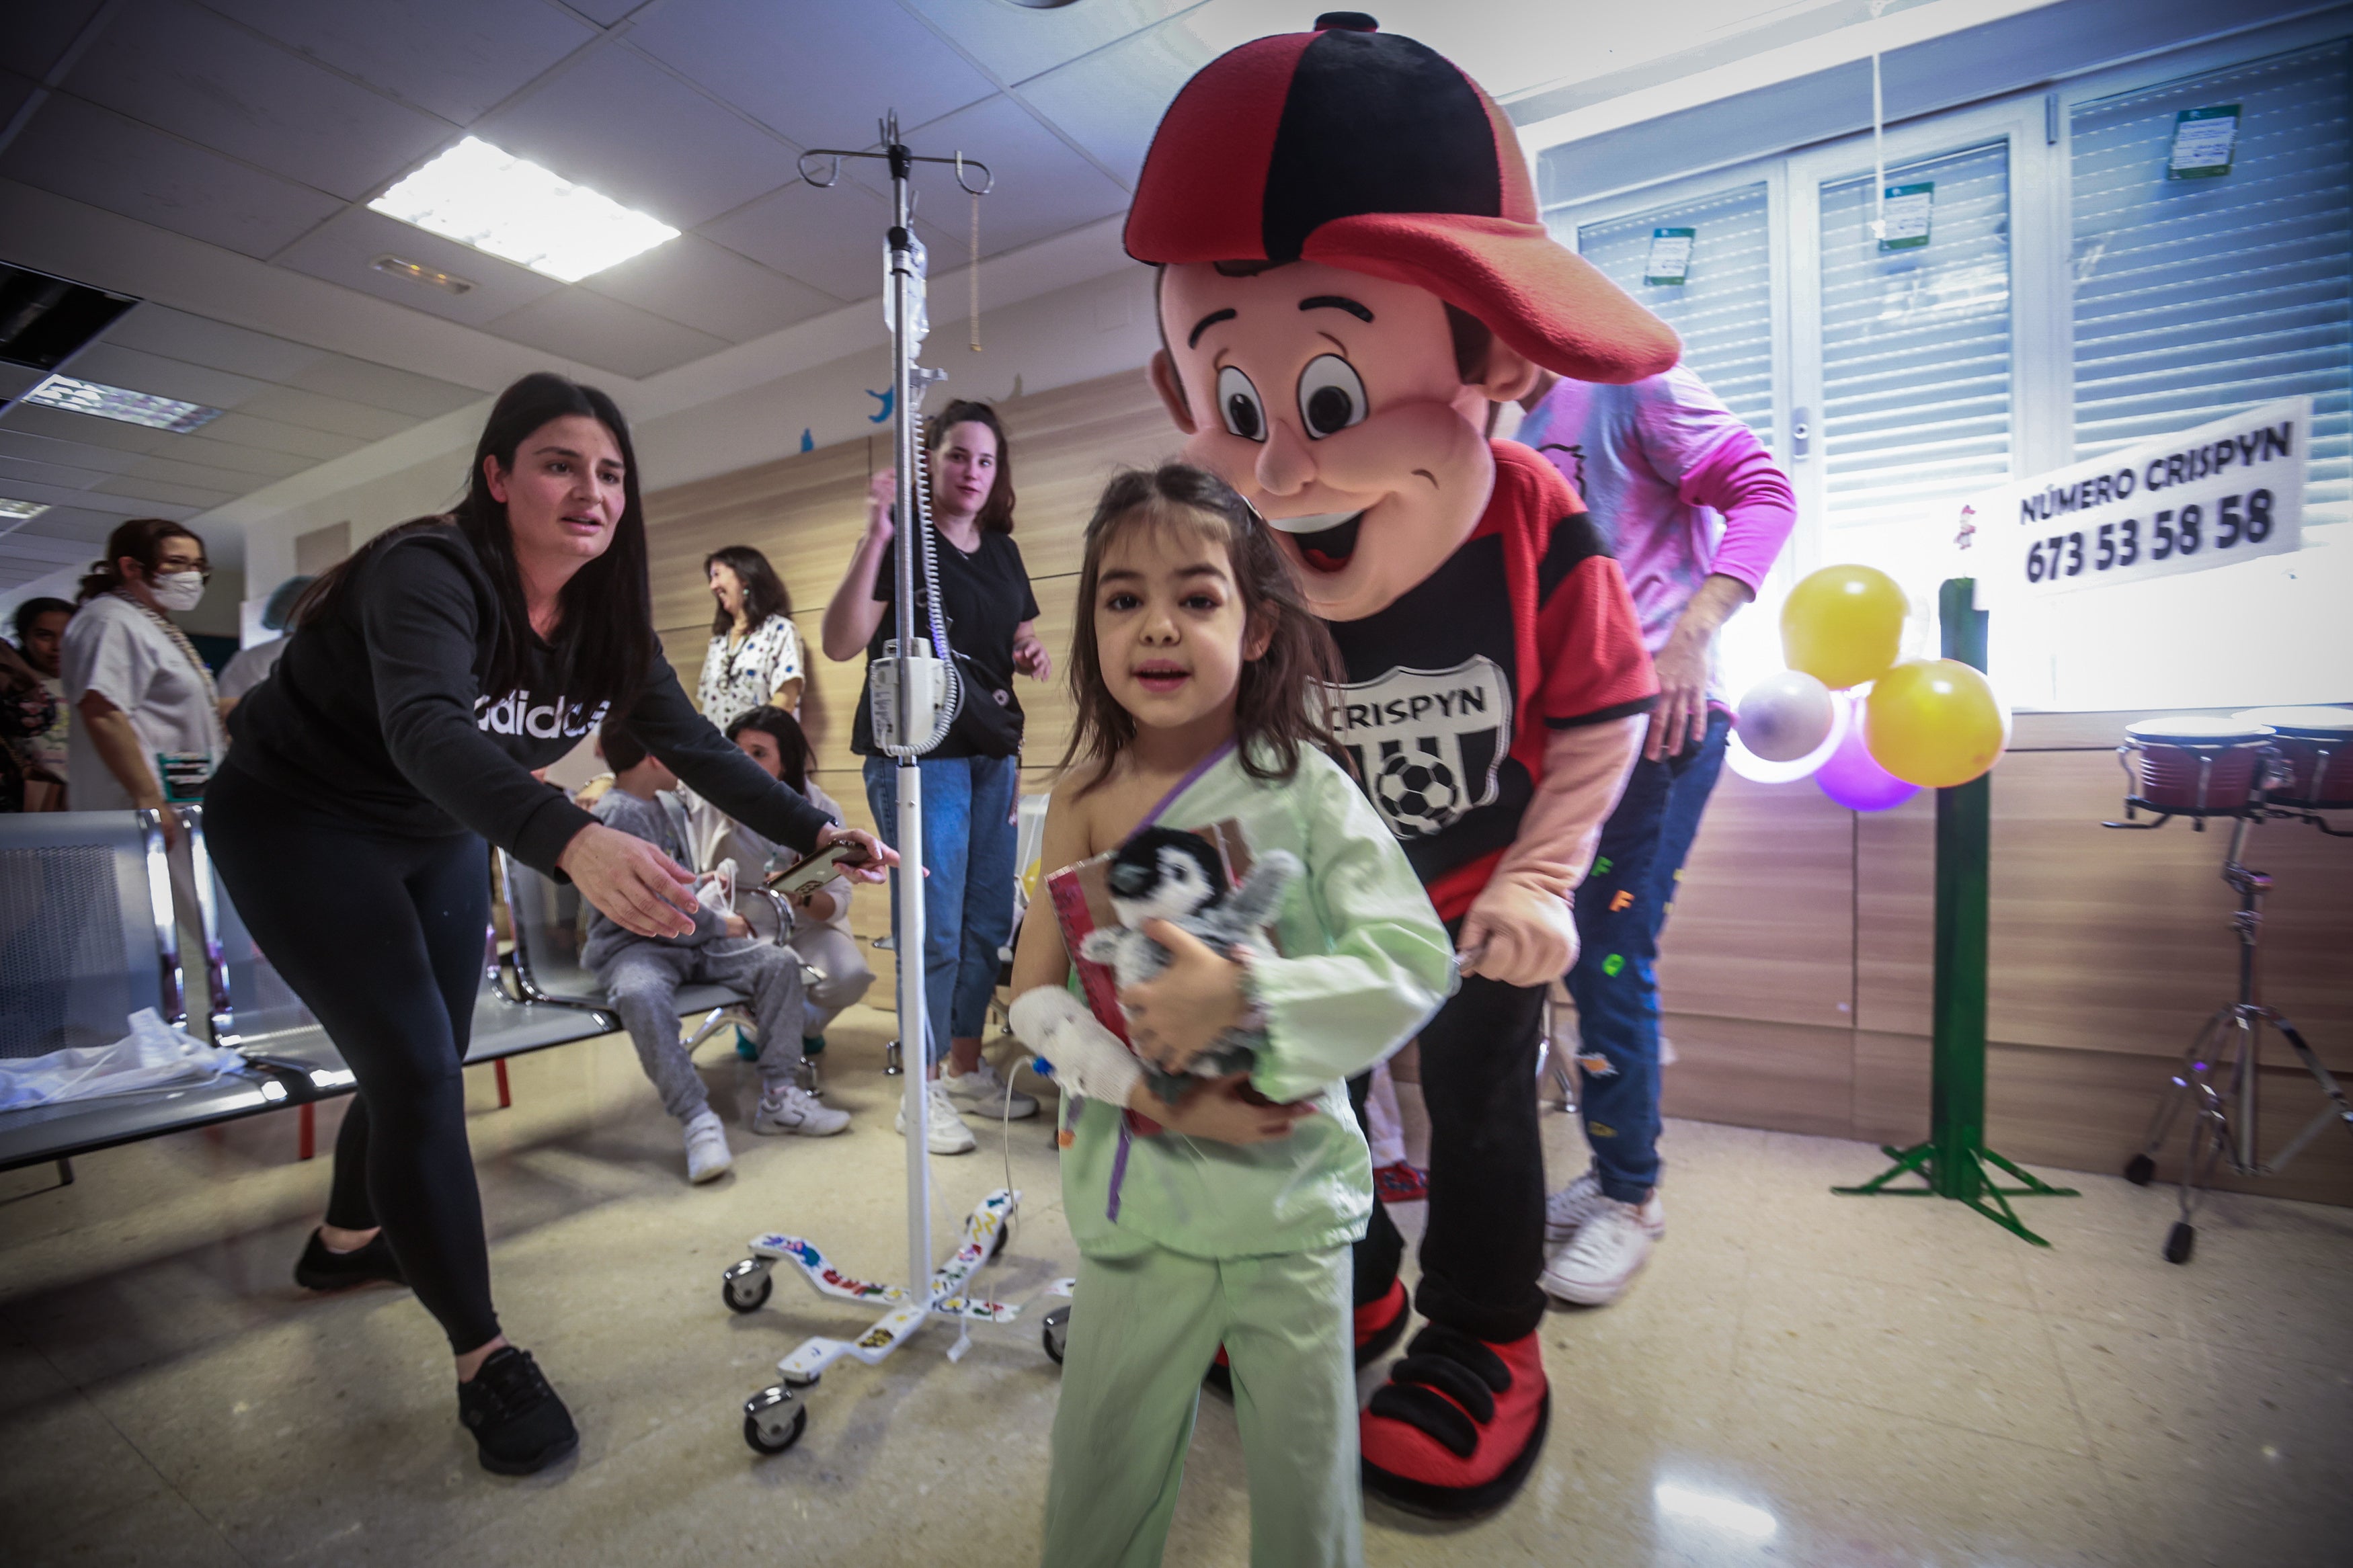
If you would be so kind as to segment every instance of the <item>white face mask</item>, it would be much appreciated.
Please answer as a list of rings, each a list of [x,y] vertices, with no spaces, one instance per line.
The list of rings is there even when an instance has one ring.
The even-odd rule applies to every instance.
[[[165,610],[179,613],[193,611],[201,602],[205,590],[204,577],[201,572],[191,570],[160,575],[152,580],[152,590],[158,605]]]

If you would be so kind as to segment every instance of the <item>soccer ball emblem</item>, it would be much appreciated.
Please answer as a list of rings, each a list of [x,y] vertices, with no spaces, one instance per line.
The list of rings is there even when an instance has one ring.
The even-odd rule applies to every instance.
[[[1442,762],[1424,752],[1401,752],[1388,757],[1375,781],[1375,795],[1383,812],[1400,837],[1433,836],[1461,814],[1462,795],[1452,773]]]

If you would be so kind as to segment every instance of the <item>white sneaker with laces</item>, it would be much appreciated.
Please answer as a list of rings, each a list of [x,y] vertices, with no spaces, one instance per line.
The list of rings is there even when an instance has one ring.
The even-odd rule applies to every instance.
[[[1646,1261],[1656,1242],[1645,1215],[1658,1204],[1655,1192],[1644,1205],[1635,1205],[1599,1196],[1597,1206],[1577,1228],[1573,1238],[1552,1255],[1539,1279],[1542,1289],[1557,1300],[1582,1306],[1604,1306],[1615,1301]]]
[[[732,1155],[721,1121],[715,1112],[707,1108],[682,1124],[689,1183],[699,1185],[717,1179],[732,1168]]]
[[[1008,1083],[985,1057],[971,1073],[958,1075],[944,1064],[938,1082],[961,1110],[976,1113],[987,1121],[1024,1120],[1038,1114],[1039,1100],[1018,1090],[1012,1091],[1008,1111]]]
[[[1572,1240],[1577,1229],[1608,1200],[1602,1192],[1597,1173],[1591,1167],[1568,1185],[1546,1199],[1546,1240],[1547,1250],[1556,1250]],[[1663,1210],[1656,1188],[1640,1207],[1641,1222],[1653,1241],[1662,1239],[1664,1231]]]
[[[754,1132],[765,1135],[794,1134],[807,1136],[828,1136],[845,1131],[850,1122],[849,1112],[824,1105],[807,1090],[794,1084],[782,1084],[765,1090],[754,1112],[752,1124]]]
[[[926,1147],[934,1154],[951,1155],[970,1152],[976,1148],[976,1138],[938,1079],[929,1081],[925,1093]],[[893,1124],[902,1137],[906,1131],[903,1100]]]

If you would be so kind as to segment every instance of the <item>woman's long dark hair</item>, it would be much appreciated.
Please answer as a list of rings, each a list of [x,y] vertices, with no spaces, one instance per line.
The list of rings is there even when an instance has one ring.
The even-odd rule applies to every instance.
[[[927,455],[938,449],[956,425],[977,422],[992,431],[997,443],[995,474],[991,489],[976,519],[982,532],[1013,533],[1016,496],[1011,470],[1009,442],[996,409],[985,403],[957,399],[925,422],[923,447]]]
[[[1085,531],[1068,680],[1077,715],[1060,769],[1089,763],[1097,769],[1082,795],[1103,783],[1111,763],[1136,737],[1135,721],[1113,696],[1103,676],[1095,631],[1095,609],[1103,557],[1113,541],[1138,528],[1186,528],[1223,543],[1245,614],[1245,637],[1264,631],[1269,639],[1262,656],[1242,662],[1235,700],[1235,734],[1240,763],[1249,775],[1262,782],[1288,782],[1296,774],[1303,747],[1314,747],[1347,765],[1314,687],[1340,684],[1342,665],[1328,631],[1308,606],[1268,525],[1236,491],[1213,474],[1185,463],[1168,463],[1152,470],[1123,469],[1108,484]]]
[[[118,563],[122,557],[132,558],[152,577],[166,541],[182,536],[195,541],[201,553],[204,547],[202,538],[179,522],[159,518],[131,519],[120,524],[109,534],[104,559],[92,563],[92,570],[79,580],[77,603],[83,603],[124,585]]]
[[[724,564],[734,574],[741,586],[743,609],[747,631],[757,629],[771,615],[792,616],[790,594],[763,552],[748,545],[734,545],[714,551],[702,562],[706,583],[713,564]],[[725,637],[733,628],[733,617],[723,608],[715,610],[712,637]]]
[[[334,612],[354,574],[387,542],[414,528],[453,523],[467,536],[493,586],[501,616],[498,640],[481,686],[487,695],[512,689],[523,667],[526,639],[533,637],[505,505],[492,497],[484,461],[494,458],[501,472],[513,472],[519,449],[531,435],[558,418],[582,415],[602,423],[619,449],[624,468],[624,505],[607,551],[575,573],[560,592],[556,638],[562,688],[545,695],[589,704],[610,700],[616,711],[626,712],[642,689],[659,652],[652,626],[644,516],[638,468],[628,424],[607,393],[543,371],[524,376],[502,391],[476,445],[465,495],[448,515],[416,519],[376,537],[315,583],[298,608],[298,625],[307,625]]]

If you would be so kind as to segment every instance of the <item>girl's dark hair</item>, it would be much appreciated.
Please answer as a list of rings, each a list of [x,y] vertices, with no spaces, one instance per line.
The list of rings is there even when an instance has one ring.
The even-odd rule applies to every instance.
[[[605,761],[615,773],[628,771],[645,761],[649,752],[622,721],[609,718],[599,726],[598,743]]]
[[[742,587],[744,610],[747,630],[755,629],[771,616],[792,616],[789,593],[763,552],[748,545],[734,545],[715,551],[704,558],[703,567],[706,582],[712,565],[724,564],[733,573]],[[713,615],[712,636],[723,637],[733,629],[733,617],[722,608]]]
[[[755,730],[768,735],[776,742],[782,763],[782,779],[798,793],[807,794],[807,772],[813,761],[813,751],[800,725],[788,711],[765,704],[744,712],[727,725],[724,735],[733,742],[744,731]]]
[[[83,603],[123,585],[118,563],[122,557],[131,557],[152,575],[160,559],[164,542],[180,536],[195,541],[200,552],[205,546],[201,537],[179,522],[159,518],[131,519],[118,525],[108,537],[104,560],[93,563],[90,572],[79,580],[77,603]]]
[[[501,623],[482,690],[495,694],[510,689],[519,677],[531,631],[505,505],[492,497],[485,469],[486,458],[511,473],[524,440],[555,419],[580,415],[602,423],[618,447],[624,468],[624,506],[605,552],[577,571],[560,592],[556,643],[562,685],[558,693],[575,702],[610,701],[617,712],[629,710],[659,654],[652,627],[644,517],[638,468],[628,425],[612,399],[603,391],[544,371],[524,376],[501,392],[477,443],[464,496],[448,515],[415,519],[378,536],[319,578],[296,608],[296,626],[308,625],[331,614],[342,599],[353,574],[385,543],[411,529],[455,523],[470,542],[496,593]]]
[[[994,434],[997,447],[993,486],[978,514],[976,521],[982,532],[1012,533],[1016,496],[1011,470],[1009,443],[998,416],[990,405],[971,400],[956,400],[925,422],[923,445],[926,454],[938,450],[955,426],[966,423],[980,423]]]
[[[1082,795],[1102,784],[1111,763],[1136,736],[1134,719],[1113,698],[1102,671],[1094,630],[1102,560],[1113,541],[1140,527],[1186,527],[1223,542],[1245,614],[1246,636],[1264,632],[1269,639],[1262,656],[1243,662],[1236,695],[1235,727],[1239,760],[1249,775],[1262,782],[1289,782],[1297,773],[1302,747],[1313,746],[1346,765],[1314,685],[1337,686],[1343,679],[1339,657],[1326,628],[1309,608],[1268,525],[1240,495],[1217,476],[1187,464],[1170,463],[1150,470],[1124,469],[1109,482],[1085,531],[1069,680],[1076,713],[1071,739],[1060,765],[1097,764]]]

